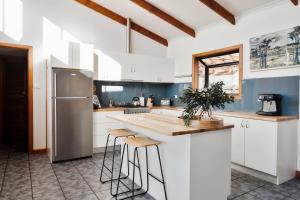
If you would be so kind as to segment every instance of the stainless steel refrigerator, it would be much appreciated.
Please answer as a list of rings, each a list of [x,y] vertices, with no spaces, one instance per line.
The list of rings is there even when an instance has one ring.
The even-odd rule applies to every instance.
[[[54,162],[74,159],[92,156],[93,148],[93,106],[92,102],[93,86],[92,72],[88,71],[72,69],[63,69],[53,68],[52,73],[52,109],[53,107],[52,116],[52,153],[52,161]]]

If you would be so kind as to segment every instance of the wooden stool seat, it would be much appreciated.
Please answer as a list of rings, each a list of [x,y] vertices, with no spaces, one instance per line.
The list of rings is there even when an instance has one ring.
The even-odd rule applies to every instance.
[[[137,135],[133,132],[129,130],[125,129],[109,129],[109,131],[108,131],[111,136],[116,137],[123,137],[133,136]]]
[[[129,137],[131,138],[126,138],[124,141],[124,143],[134,147],[140,148],[141,147],[145,147],[159,145],[161,142],[148,138],[144,137]]]

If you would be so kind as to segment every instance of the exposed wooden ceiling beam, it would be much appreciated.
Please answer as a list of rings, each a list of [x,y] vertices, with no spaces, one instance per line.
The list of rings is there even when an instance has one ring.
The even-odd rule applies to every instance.
[[[221,5],[217,2],[214,0],[198,0],[200,1],[208,7],[214,11],[222,17],[228,21],[232,24],[234,25],[236,24],[235,17],[234,15]]]
[[[296,7],[298,5],[299,1],[297,0],[291,0],[291,1]]]
[[[77,2],[101,14],[125,26],[126,26],[127,22],[127,19],[124,17],[94,2],[90,0],[74,0]],[[165,46],[168,46],[168,41],[164,38],[153,32],[133,22],[131,24],[131,29],[132,29],[141,34],[152,39],[157,42]]]
[[[130,0],[134,3],[148,11],[153,14],[167,22],[172,25],[176,27],[182,31],[188,34],[193,37],[197,36],[196,35],[194,30],[190,27],[173,17],[155,6],[148,2],[144,0]]]

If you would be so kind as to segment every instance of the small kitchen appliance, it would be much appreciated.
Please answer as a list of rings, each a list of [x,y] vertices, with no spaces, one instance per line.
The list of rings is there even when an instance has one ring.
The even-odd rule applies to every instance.
[[[139,98],[141,108],[142,107],[146,106],[145,105],[145,99],[141,93],[141,96]]]
[[[161,106],[170,106],[171,104],[171,100],[167,98],[162,98],[160,101]]]
[[[281,95],[277,94],[262,94],[258,95],[258,101],[261,102],[261,107],[259,111],[257,112],[256,113],[260,115],[274,116],[278,116],[281,115],[281,99],[282,99]]]
[[[153,107],[154,105],[155,98],[154,95],[150,95],[147,100],[147,107]]]
[[[135,106],[140,106],[140,98],[138,97],[133,97],[132,101],[132,105]]]

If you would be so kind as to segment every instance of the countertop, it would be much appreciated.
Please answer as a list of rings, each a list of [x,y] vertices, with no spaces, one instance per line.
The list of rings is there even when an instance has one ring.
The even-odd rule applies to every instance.
[[[102,112],[117,111],[122,111],[126,108],[124,107],[113,107],[109,108],[105,107],[105,108],[94,109],[94,112]],[[149,108],[150,110],[155,109],[161,109],[176,110],[180,109],[180,108],[172,106],[154,106],[152,107],[142,107],[145,108]]]
[[[299,119],[299,116],[266,116],[255,114],[257,113],[248,112],[226,111],[221,111],[219,112],[217,111],[213,114],[221,117],[223,116],[234,117],[248,119],[260,120],[267,121],[279,122],[282,121],[294,120]],[[94,112],[100,112],[119,111],[123,111],[124,109],[124,107],[113,107],[111,108],[102,108],[94,110]],[[174,111],[182,110],[183,108],[172,106],[154,106],[152,107],[147,107],[150,109],[159,109],[176,110]]]
[[[215,112],[214,114],[218,116],[224,116],[233,117],[249,119],[259,120],[268,121],[278,122],[282,121],[295,120],[299,118],[298,116],[267,116],[259,115],[254,113],[246,112]]]
[[[108,113],[107,117],[126,123],[137,126],[168,136],[173,136],[184,135],[188,134],[201,133],[213,131],[227,129],[232,128],[235,126],[225,124],[225,125],[221,127],[207,128],[200,128],[186,127],[181,119],[177,119],[179,118],[175,116],[164,115],[149,113],[143,113],[141,114],[137,114],[125,115],[121,114],[115,115],[109,115]]]

